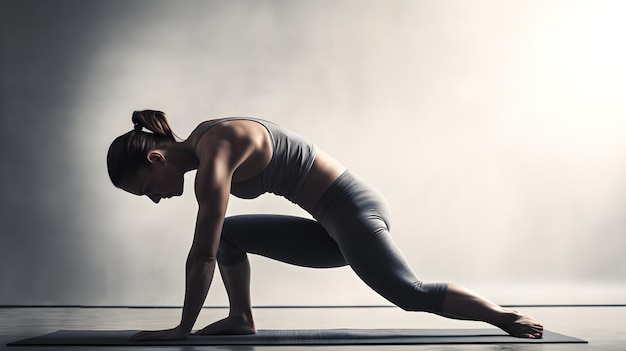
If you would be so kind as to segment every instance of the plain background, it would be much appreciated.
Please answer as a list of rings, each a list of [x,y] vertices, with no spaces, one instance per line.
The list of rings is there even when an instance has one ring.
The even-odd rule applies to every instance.
[[[165,110],[176,133],[184,138],[203,120],[225,116],[255,116],[275,121],[313,141],[384,192],[394,212],[393,236],[419,277],[426,281],[450,281],[464,284],[501,303],[626,303],[626,99],[626,3],[619,1],[503,1],[303,0],[281,1],[1,0],[0,172],[0,304],[182,305],[184,263],[192,238],[196,211],[192,171],[186,178],[186,195],[157,204],[114,188],[108,179],[105,160],[108,146],[115,137],[130,130],[132,110],[147,108]],[[320,270],[298,268],[253,256],[253,305],[339,305],[386,304],[347,268]],[[253,213],[307,214],[284,199],[267,194],[251,202],[232,198],[228,214]],[[206,305],[228,304],[217,274]]]

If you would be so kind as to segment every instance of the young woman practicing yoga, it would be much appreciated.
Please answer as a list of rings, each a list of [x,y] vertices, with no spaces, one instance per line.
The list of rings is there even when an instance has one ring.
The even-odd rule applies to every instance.
[[[193,243],[186,261],[186,279],[184,304],[180,324],[173,329],[136,333],[133,340],[184,339],[189,335],[205,300],[217,263],[229,298],[230,309],[228,317],[209,325],[194,334],[251,334],[256,332],[251,310],[250,289],[250,270],[247,253],[253,253],[288,263],[308,267],[336,267],[349,265],[365,283],[389,301],[407,311],[425,311],[452,318],[487,322],[516,337],[541,338],[544,328],[532,318],[501,307],[457,284],[425,283],[417,279],[389,235],[390,213],[384,198],[371,186],[351,173],[335,159],[287,129],[265,120],[239,117],[217,119],[203,122],[183,142],[177,142],[163,112],[144,109],[132,114],[133,130],[115,139],[109,148],[107,162],[110,179],[115,186],[133,194],[149,197],[154,203],[183,193],[184,172],[196,169],[195,194],[199,205]],[[229,194],[250,200],[267,192],[282,196],[306,210],[315,220],[291,216],[269,215],[245,215],[225,218]]]

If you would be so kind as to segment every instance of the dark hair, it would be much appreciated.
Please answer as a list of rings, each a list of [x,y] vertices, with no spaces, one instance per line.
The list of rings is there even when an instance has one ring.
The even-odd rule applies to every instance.
[[[143,110],[141,111],[136,111],[132,114],[133,130],[118,137],[111,143],[107,156],[107,163],[109,176],[113,184],[119,188],[122,177],[127,176],[135,176],[140,169],[151,165],[146,156],[149,151],[170,143],[176,142],[176,138],[170,127],[164,112],[153,110]],[[151,132],[147,132],[143,131],[144,128]]]

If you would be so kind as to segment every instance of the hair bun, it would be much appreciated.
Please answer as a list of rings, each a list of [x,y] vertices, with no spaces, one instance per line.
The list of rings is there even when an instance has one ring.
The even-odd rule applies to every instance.
[[[142,111],[137,110],[133,112],[131,120],[133,124],[134,125],[133,130],[138,131],[142,131],[143,127],[144,127]]]

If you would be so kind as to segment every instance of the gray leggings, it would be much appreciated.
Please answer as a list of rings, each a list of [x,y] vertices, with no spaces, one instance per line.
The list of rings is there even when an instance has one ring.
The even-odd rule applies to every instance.
[[[347,171],[340,176],[322,196],[312,213],[314,220],[299,217],[278,215],[246,215],[227,217],[224,223],[218,254],[219,265],[231,265],[243,261],[248,252],[299,266],[324,268],[349,265],[364,282],[382,296],[400,308],[410,311],[442,312],[447,284],[426,284],[417,279],[402,254],[389,235],[390,212],[386,202],[379,192]]]

